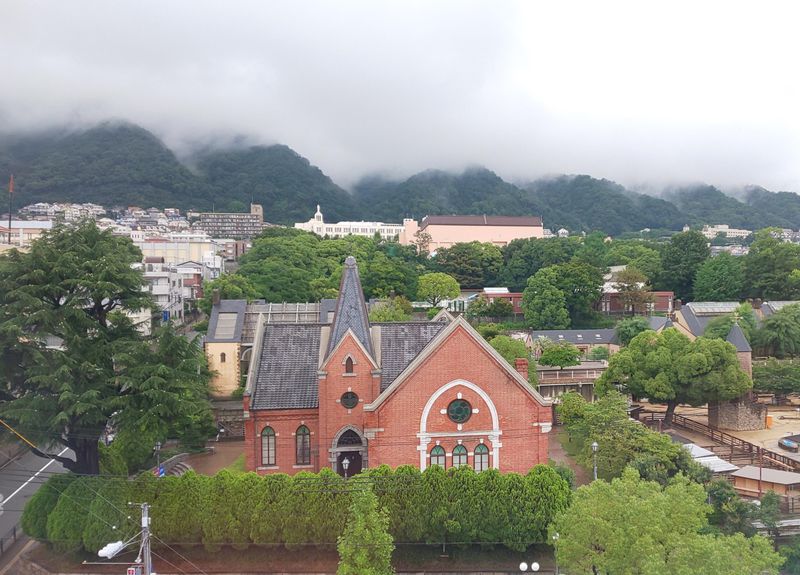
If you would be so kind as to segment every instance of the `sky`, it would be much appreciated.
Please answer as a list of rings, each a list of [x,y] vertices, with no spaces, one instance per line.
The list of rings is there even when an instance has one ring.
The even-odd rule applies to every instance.
[[[800,35],[798,2],[486,1],[345,1],[63,0],[3,0],[0,4],[0,132],[30,131],[58,126],[84,127],[109,119],[126,119],[154,132],[180,153],[201,145],[225,145],[238,140],[259,144],[286,143],[342,185],[349,186],[367,173],[403,178],[424,169],[458,170],[480,164],[515,182],[561,173],[601,176],[638,189],[702,181],[731,189],[749,184],[800,193]]]

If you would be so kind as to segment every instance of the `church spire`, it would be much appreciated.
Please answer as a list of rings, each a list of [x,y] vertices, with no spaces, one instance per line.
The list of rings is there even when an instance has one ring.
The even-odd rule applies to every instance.
[[[355,258],[349,255],[345,260],[339,289],[339,293],[336,305],[327,352],[328,356],[350,329],[370,355],[374,355],[372,345],[366,305]]]

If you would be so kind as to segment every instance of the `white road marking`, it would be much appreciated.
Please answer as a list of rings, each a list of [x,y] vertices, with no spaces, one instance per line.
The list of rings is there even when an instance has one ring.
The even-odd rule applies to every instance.
[[[15,495],[25,487],[34,479],[56,461],[55,459],[52,459],[47,463],[38,471],[33,475],[3,501],[3,505],[7,504]],[[61,456],[69,450],[69,448],[66,448],[57,455]]]

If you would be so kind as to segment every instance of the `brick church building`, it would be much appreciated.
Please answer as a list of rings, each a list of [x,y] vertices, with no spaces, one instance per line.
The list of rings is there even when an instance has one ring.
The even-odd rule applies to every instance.
[[[479,470],[490,468],[525,473],[534,465],[548,461],[548,433],[551,429],[551,404],[527,382],[527,360],[518,360],[515,370],[461,317],[455,319],[444,311],[433,320],[370,324],[355,258],[346,258],[332,323],[271,323],[262,321],[257,325],[244,399],[246,468],[261,473],[316,471],[328,466],[343,475],[352,475],[369,466],[412,464],[424,469],[433,464],[447,467],[467,465]]]

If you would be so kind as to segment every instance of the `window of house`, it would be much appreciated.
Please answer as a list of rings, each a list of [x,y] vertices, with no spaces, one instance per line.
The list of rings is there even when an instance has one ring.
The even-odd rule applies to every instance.
[[[340,399],[342,406],[348,409],[352,409],[358,405],[359,399],[356,393],[352,392],[345,392]]]
[[[296,430],[296,463],[299,465],[310,465],[310,431],[306,426],[302,425]]]
[[[467,466],[468,462],[468,453],[466,447],[462,445],[457,445],[453,450],[453,467]]]
[[[221,353],[220,356],[220,363],[225,363],[226,361],[226,355],[225,353]]]
[[[474,453],[474,467],[475,471],[483,471],[489,468],[489,452],[488,447],[484,444],[480,444],[475,447]]]
[[[446,466],[446,456],[444,448],[440,446],[436,446],[431,450],[430,457],[431,466],[438,465],[445,469]]]
[[[261,436],[262,444],[262,466],[272,466],[276,465],[276,437],[273,428],[268,426],[263,429]]]
[[[353,373],[354,367],[354,362],[352,358],[348,356],[345,361],[345,373]]]

